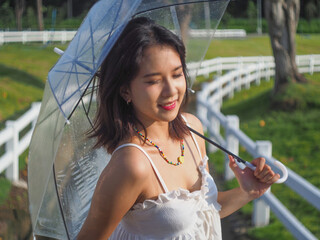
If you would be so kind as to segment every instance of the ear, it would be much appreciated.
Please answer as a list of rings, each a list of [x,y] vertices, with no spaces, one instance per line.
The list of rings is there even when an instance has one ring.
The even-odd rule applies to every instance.
[[[131,101],[131,97],[130,92],[128,86],[121,86],[120,89],[120,94],[121,96],[128,105]]]

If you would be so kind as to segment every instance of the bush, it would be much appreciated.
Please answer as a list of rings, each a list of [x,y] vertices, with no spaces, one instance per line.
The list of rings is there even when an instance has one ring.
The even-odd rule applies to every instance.
[[[242,29],[246,30],[247,33],[256,33],[257,31],[257,20],[252,18],[251,19],[245,18],[234,18],[230,17],[228,14],[222,18],[219,28],[222,29]],[[297,33],[320,33],[320,19],[314,19],[310,20],[300,19],[298,25],[297,29]],[[268,33],[268,26],[267,21],[266,19],[262,19],[262,32],[264,33]]]

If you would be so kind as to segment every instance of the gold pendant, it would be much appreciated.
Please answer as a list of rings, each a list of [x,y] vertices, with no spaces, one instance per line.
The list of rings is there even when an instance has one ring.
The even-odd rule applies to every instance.
[[[180,162],[182,164],[184,161],[184,156],[180,156],[179,158],[178,156],[178,162]]]

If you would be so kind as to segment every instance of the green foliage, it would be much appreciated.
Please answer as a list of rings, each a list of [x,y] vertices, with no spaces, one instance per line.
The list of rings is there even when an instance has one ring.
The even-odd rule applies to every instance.
[[[0,29],[14,28],[15,26],[15,16],[14,11],[10,6],[10,0],[5,0],[4,2],[0,4]]]
[[[228,14],[223,17],[219,26],[219,29],[242,29],[246,30],[247,33],[256,33],[257,31],[257,20],[255,16],[254,18],[254,15],[250,13],[250,17],[246,18],[233,18],[229,15]],[[313,18],[315,19],[311,19],[307,20],[305,19],[300,19],[298,23],[297,32],[297,33],[304,34],[311,34],[320,33],[320,18]],[[268,33],[268,25],[266,19],[262,19],[262,32],[264,33]],[[249,7],[248,10],[249,12]]]
[[[4,203],[6,200],[10,192],[11,186],[11,182],[7,179],[4,177],[4,173],[3,173],[1,174],[0,175],[0,190],[1,188],[0,195],[0,205],[4,204]]]
[[[284,92],[281,100],[285,101],[289,98],[293,98],[299,100],[299,107],[286,111],[282,111],[273,108],[271,97],[273,82],[264,82],[259,86],[253,86],[248,90],[243,90],[235,95],[233,99],[228,100],[223,103],[222,112],[226,115],[234,114],[239,116],[240,120],[240,127],[252,140],[270,140],[272,143],[274,157],[282,162],[291,169],[319,188],[320,184],[319,176],[320,174],[320,162],[316,160],[320,154],[319,141],[320,143],[320,128],[319,121],[320,115],[319,94],[320,74],[317,73],[311,76],[306,74],[306,78],[310,81],[306,84],[293,84],[288,87],[288,91]],[[305,200],[283,184],[276,184],[272,186],[272,192],[316,237],[320,237],[319,221],[320,217],[320,213]],[[272,215],[270,223],[268,226],[261,228],[253,228],[249,230],[250,236],[255,239],[294,239],[291,235],[284,227],[280,221]],[[215,153],[213,156],[215,166],[220,165],[216,167],[217,171],[221,173],[223,160],[220,154]],[[247,160],[253,159],[248,154],[243,147],[240,147],[240,156]],[[251,205],[246,205],[242,210],[243,213],[250,215],[252,210]],[[224,186],[228,189],[237,186],[237,182],[234,180],[229,182]]]
[[[247,12],[246,11],[248,19],[251,20],[256,20],[257,16],[257,9],[253,1],[249,1],[248,3]]]
[[[313,33],[320,33],[320,18],[316,18],[318,19],[312,19],[308,20],[302,19],[299,20],[297,29],[297,33],[305,34],[308,33],[308,34]]]

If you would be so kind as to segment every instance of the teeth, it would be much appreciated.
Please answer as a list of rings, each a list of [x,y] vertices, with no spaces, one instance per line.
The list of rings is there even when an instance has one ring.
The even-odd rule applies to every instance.
[[[166,104],[163,106],[170,106],[174,103],[168,103],[170,104]]]
[[[166,104],[163,104],[163,106],[170,106],[174,104],[174,102]]]

